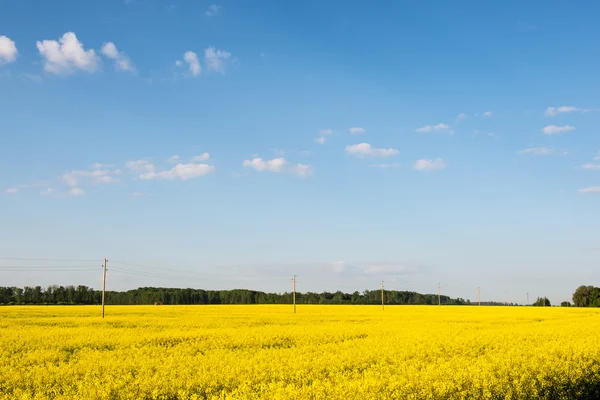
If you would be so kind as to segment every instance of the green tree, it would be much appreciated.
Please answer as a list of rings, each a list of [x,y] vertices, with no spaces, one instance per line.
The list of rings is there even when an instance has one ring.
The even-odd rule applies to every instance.
[[[538,297],[536,301],[531,305],[534,306],[544,306],[548,307],[552,305],[547,297],[543,297],[543,298]]]

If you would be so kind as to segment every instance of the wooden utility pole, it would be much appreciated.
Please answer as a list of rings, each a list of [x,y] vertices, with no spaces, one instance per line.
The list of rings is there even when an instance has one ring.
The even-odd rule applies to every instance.
[[[382,308],[382,312],[384,309],[384,281],[381,281],[381,296]]]
[[[441,294],[440,283],[438,283],[438,304],[440,307],[441,303]]]
[[[103,265],[103,271],[102,290],[102,318],[104,318],[105,314],[105,296],[106,278],[107,264],[107,260],[105,257]]]
[[[478,303],[479,307],[481,305],[480,298],[480,287],[478,287]]]
[[[292,282],[293,280],[293,303],[294,315],[296,312],[296,275],[293,275]]]

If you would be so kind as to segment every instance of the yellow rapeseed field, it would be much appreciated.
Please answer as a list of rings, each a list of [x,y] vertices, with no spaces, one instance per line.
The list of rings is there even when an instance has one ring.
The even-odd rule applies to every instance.
[[[81,399],[377,399],[541,398],[554,399],[600,398],[600,312],[596,309],[456,306],[389,306],[383,311],[377,306],[299,306],[295,316],[290,306],[220,306],[108,306],[105,320],[100,319],[100,308],[93,306],[12,306],[0,308],[0,397],[14,399],[76,398]]]

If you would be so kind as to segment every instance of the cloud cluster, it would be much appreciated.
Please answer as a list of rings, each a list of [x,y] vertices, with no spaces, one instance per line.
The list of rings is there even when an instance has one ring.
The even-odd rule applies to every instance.
[[[213,47],[209,47],[204,50],[204,65],[207,70],[222,74],[224,75],[228,64],[234,60],[231,53],[227,51],[217,49]],[[177,66],[182,66],[184,61],[188,65],[188,69],[192,76],[197,76],[201,74],[202,68],[197,54],[192,51],[186,51],[183,55],[183,62],[179,60],[175,61]]]
[[[245,167],[254,169],[257,171],[268,171],[278,173],[289,173],[301,177],[307,177],[311,175],[313,171],[310,165],[300,163],[293,165],[288,165],[284,157],[280,157],[269,160],[264,160],[258,157],[256,157],[250,160],[244,160],[242,164]]]
[[[49,40],[37,41],[37,47],[38,51],[44,60],[44,70],[49,73],[60,75],[70,74],[76,70],[82,70],[91,73],[97,71],[100,67],[100,59],[93,49],[85,50],[83,44],[77,38],[74,32],[67,32],[57,40]]]
[[[15,42],[9,38],[5,36],[0,36],[0,65],[15,62],[17,57],[18,51]]]
[[[383,158],[397,155],[400,152],[396,149],[392,148],[384,149],[386,148],[374,148],[368,143],[361,143],[353,145],[348,145],[345,149],[348,154],[354,155],[360,157],[374,157]]]
[[[135,160],[127,163],[126,165],[132,172],[136,173],[139,179],[146,180],[174,180],[178,179],[183,180],[187,180],[213,173],[216,169],[214,166],[203,163],[192,162],[186,163],[180,163],[169,169],[164,169],[159,171],[155,165],[146,160]],[[180,161],[179,155],[170,158],[171,161],[176,157],[176,162]]]

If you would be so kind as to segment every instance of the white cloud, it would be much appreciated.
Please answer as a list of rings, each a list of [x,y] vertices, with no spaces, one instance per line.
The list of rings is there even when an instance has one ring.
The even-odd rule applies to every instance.
[[[40,192],[41,195],[47,196],[51,195],[55,193],[55,190],[52,188],[48,188]]]
[[[146,160],[136,160],[134,161],[130,161],[126,163],[127,168],[128,168],[135,172],[152,172],[155,170],[155,166],[148,161]]]
[[[600,193],[600,186],[596,186],[598,187],[591,187],[580,189],[579,188],[578,192],[586,194],[589,193]]]
[[[319,144],[324,144],[326,140],[326,136],[331,135],[333,132],[333,130],[329,129],[322,129],[318,131],[320,136],[316,138],[315,139],[314,141]]]
[[[523,154],[542,155],[549,155],[554,154],[555,149],[544,147],[539,147],[535,148],[528,148],[518,151],[519,154]]]
[[[18,51],[14,41],[9,38],[5,36],[0,36],[0,65],[10,63],[15,61],[17,57]]]
[[[221,50],[217,50],[213,47],[205,48],[205,64],[207,69],[216,72],[223,74],[225,73],[225,66],[227,61],[231,59],[231,53],[226,51]]]
[[[545,111],[545,115],[548,116],[555,116],[561,113],[568,113],[576,111],[582,111],[581,109],[576,107],[570,106],[561,106],[559,107],[548,107]]]
[[[151,180],[155,179],[160,180],[164,179],[169,180],[173,180],[177,179],[186,180],[206,175],[214,171],[217,169],[213,166],[205,164],[189,163],[187,164],[178,164],[171,169],[158,172],[151,171],[151,172],[142,173],[139,175],[140,179],[147,180]]]
[[[197,162],[202,162],[207,160],[210,159],[210,154],[207,152],[204,153],[199,155],[198,155],[192,158],[192,161]]]
[[[553,134],[558,134],[564,132],[572,131],[576,128],[569,125],[561,126],[552,125],[548,125],[542,129],[543,133],[548,135]]]
[[[289,167],[287,171],[291,173],[300,177],[307,177],[313,174],[313,170],[311,166],[306,164],[299,163],[290,167]]]
[[[186,51],[183,56],[184,62],[188,63],[190,72],[193,76],[198,76],[201,72],[201,67],[196,53],[191,51]]]
[[[129,57],[123,52],[119,52],[116,46],[113,42],[107,42],[102,46],[101,51],[105,56],[115,61],[115,68],[122,71],[130,71],[134,72],[135,68],[132,63]]]
[[[210,17],[215,16],[220,12],[221,6],[214,4],[213,4],[209,6],[208,9],[205,14]]]
[[[456,123],[457,123],[462,120],[468,117],[469,116],[465,113],[462,113],[461,111],[461,113],[457,115],[455,122]]]
[[[436,125],[426,125],[422,127],[417,129],[416,131],[421,133],[428,132],[444,130],[448,130],[450,128],[448,124],[440,123]]]
[[[175,63],[176,66],[181,66],[182,64],[183,63],[179,60],[176,60]]]
[[[355,134],[361,134],[366,133],[366,130],[364,128],[358,127],[353,127],[349,129],[349,133],[354,135]]]
[[[310,165],[300,163],[288,167],[285,158],[280,157],[269,160],[264,160],[258,157],[256,157],[251,160],[245,160],[242,165],[245,167],[253,168],[258,171],[267,171],[279,173],[280,172],[286,172],[302,177],[306,177],[311,175],[313,171]]]
[[[583,165],[582,166],[583,169],[594,170],[600,170],[600,164],[592,163],[587,163]]]
[[[390,148],[386,149],[382,148],[372,148],[369,143],[358,143],[360,144],[350,145],[346,146],[346,153],[358,156],[375,157],[388,157],[397,155],[400,152],[396,149]]]
[[[443,169],[447,166],[441,157],[436,159],[421,159],[416,161],[413,167],[414,169],[422,171],[426,171],[439,170]]]
[[[594,155],[594,159],[593,157],[594,160],[599,161],[600,159],[600,150],[595,157]]]
[[[20,192],[20,189],[18,188],[9,188],[5,190],[5,193],[10,194],[16,194]]]
[[[343,271],[345,267],[345,262],[343,261],[336,261],[328,263],[334,272],[343,272]]]
[[[68,196],[81,196],[85,195],[85,191],[79,188],[72,188],[65,194]]]
[[[117,179],[111,175],[118,175],[121,171],[119,170],[111,171],[107,169],[95,169],[90,171],[82,170],[74,170],[64,174],[61,176],[61,180],[68,186],[77,186],[80,182],[82,178],[84,179],[88,178],[97,183],[112,183],[117,181]]]
[[[482,114],[486,117],[491,117],[493,114],[493,112],[491,111],[487,111]]]
[[[374,167],[385,169],[400,167],[402,165],[399,163],[380,163],[382,164],[377,164],[371,165]]]
[[[284,167],[286,162],[284,158],[280,157],[270,160],[266,161],[261,158],[256,157],[251,160],[246,160],[242,163],[244,167],[251,167],[258,171],[262,171],[281,172]]]
[[[66,32],[58,41],[52,40],[37,41],[37,48],[40,54],[44,59],[44,70],[49,73],[66,75],[73,72],[77,69],[92,73],[98,70],[100,65],[100,60],[93,49],[85,50],[82,44],[73,32]]]
[[[147,197],[152,196],[148,193],[140,192],[133,192],[131,196],[134,197]]]
[[[178,163],[182,160],[181,159],[179,155],[174,155],[168,158],[170,159],[166,160],[170,163]]]

